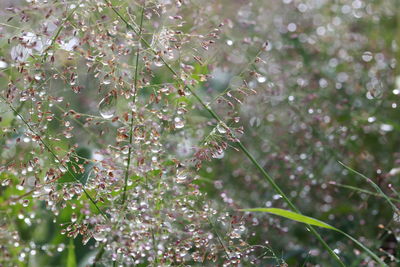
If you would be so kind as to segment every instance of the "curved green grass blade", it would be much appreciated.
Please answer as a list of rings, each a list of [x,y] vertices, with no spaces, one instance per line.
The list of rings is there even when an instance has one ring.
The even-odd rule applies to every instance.
[[[71,237],[69,241],[69,242],[67,258],[67,267],[77,267],[77,264],[75,252],[74,240]]]
[[[296,211],[298,210],[288,197],[282,190],[274,180],[264,169],[242,143],[241,144],[240,140],[236,143],[238,147],[254,165],[261,173],[262,175],[274,189],[292,209]],[[177,77],[179,77],[178,73],[174,70],[170,64],[161,56],[159,56],[157,51],[153,49],[151,45],[140,33],[137,29],[130,24],[112,4],[109,0],[104,0],[107,4],[120,19],[125,23],[127,27],[133,31],[140,37],[140,41],[148,48],[149,48],[152,53],[157,55],[161,60],[169,71],[171,73]],[[179,79],[179,83],[184,85],[198,101],[201,105],[215,120],[223,125],[227,125],[225,123],[218,115],[196,92],[195,88],[181,79]],[[340,266],[345,266],[341,260],[327,244],[314,228],[310,225],[310,231],[321,243],[324,247],[333,257]]]
[[[287,210],[276,208],[250,208],[248,209],[241,209],[241,211],[254,212],[263,212],[273,214],[279,216],[308,225],[311,225],[327,229],[333,230],[342,234],[354,242],[376,261],[378,263],[382,266],[387,266],[378,256],[366,247],[359,241],[348,234],[324,222],[317,219]]]
[[[316,219],[294,212],[287,210],[276,208],[252,208],[248,209],[244,209],[241,211],[258,212],[264,212],[276,215],[290,219],[299,222],[306,224],[312,225],[337,231],[339,230],[336,228],[326,223]]]

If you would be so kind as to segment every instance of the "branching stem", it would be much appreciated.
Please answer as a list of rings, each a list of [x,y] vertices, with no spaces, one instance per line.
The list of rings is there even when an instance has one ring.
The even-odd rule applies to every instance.
[[[179,77],[177,73],[165,60],[162,56],[158,54],[145,39],[140,35],[138,30],[134,28],[108,0],[104,0],[113,11],[126,25],[130,29],[140,36],[141,39],[144,45],[150,49],[154,54],[159,56],[159,57],[164,64],[167,69],[176,77],[176,79],[180,80],[196,99],[207,112],[219,123],[228,129],[228,127],[225,123],[215,112],[212,108],[205,103],[195,91],[195,89],[190,85],[185,84]],[[283,199],[294,212],[300,213],[298,209],[281,189],[275,182],[273,178],[264,170],[254,157],[239,140],[237,143],[240,149],[260,172],[267,181],[274,189],[277,193],[281,195]],[[340,266],[345,266],[344,264],[338,256],[329,246],[322,238],[316,230],[310,225],[307,226],[311,232],[321,243],[324,247]]]
[[[124,184],[122,200],[122,206],[125,202],[126,200],[126,194],[127,186],[129,175],[129,171],[131,163],[132,146],[133,140],[133,133],[134,115],[134,111],[132,111],[131,114],[130,126],[129,139],[129,145],[128,154],[127,167],[125,173]],[[134,91],[132,101],[132,106],[133,108],[136,102],[136,96],[138,88],[137,89],[138,83],[138,69],[141,45],[140,46],[142,37],[141,35],[142,33],[142,29],[144,14],[145,7],[143,6],[141,11],[140,28],[138,34],[139,39],[138,42],[138,46],[136,52],[136,61],[134,79]]]
[[[87,191],[84,187],[82,181],[78,179],[74,173],[65,165],[50,147],[42,138],[40,135],[35,132],[35,131],[24,118],[17,109],[14,108],[12,104],[7,101],[6,100],[3,96],[0,96],[1,98],[10,108],[23,122],[28,128],[38,139],[46,149],[57,161],[63,168],[65,168],[74,179],[76,181],[82,184],[82,189],[85,195],[90,201],[102,216],[107,220],[109,220],[107,216],[98,206],[93,198]]]

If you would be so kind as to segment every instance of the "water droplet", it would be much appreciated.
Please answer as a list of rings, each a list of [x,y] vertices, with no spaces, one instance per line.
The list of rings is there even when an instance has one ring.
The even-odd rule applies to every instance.
[[[57,248],[57,252],[61,252],[65,249],[65,245],[64,244],[60,244]]]
[[[116,111],[116,104],[117,100],[116,96],[112,95],[108,95],[110,96],[107,96],[101,100],[98,106],[100,115],[105,119],[109,119],[113,117]]]
[[[122,154],[126,155],[127,154],[129,153],[129,146],[125,145],[127,146],[123,146],[121,149]]]
[[[140,142],[141,141],[145,140],[146,134],[146,130],[144,125],[138,125],[137,127],[136,125],[133,131],[134,138],[136,143]]]
[[[93,237],[96,241],[101,242],[105,240],[106,240],[106,236],[102,231],[98,231],[93,233]]]
[[[218,159],[222,159],[224,156],[224,151],[218,151],[212,155],[212,157]]]
[[[66,202],[67,201],[72,199],[71,195],[66,192],[63,194],[63,198]]]
[[[186,182],[187,178],[187,172],[183,170],[179,171],[178,170],[176,177],[176,182],[178,183],[182,183]]]
[[[133,113],[137,112],[137,107],[135,103],[131,102],[129,102],[128,105],[132,112],[135,112]],[[133,94],[132,95],[133,97]]]
[[[395,128],[391,125],[389,124],[381,124],[380,127],[381,130],[387,132],[391,131]]]
[[[394,222],[399,223],[400,221],[400,215],[398,211],[396,210],[393,214],[393,221],[396,221]]]
[[[363,53],[362,57],[363,61],[368,62],[370,62],[373,58],[373,54],[371,52],[367,51]]]
[[[155,146],[151,147],[151,152],[155,153],[159,153],[161,150],[161,149],[160,145]]]
[[[62,173],[66,173],[67,172],[67,168],[65,168],[62,164],[60,167],[59,165],[59,169]]]
[[[241,237],[240,232],[238,229],[234,229],[229,235],[230,238],[233,239],[237,239]]]
[[[263,83],[267,81],[265,80],[267,80],[265,76],[259,76],[257,79],[257,80],[259,83]]]
[[[167,87],[162,87],[159,91],[166,94],[169,94],[169,88]]]
[[[216,126],[218,132],[222,134],[226,133],[227,131],[227,130],[222,124],[218,124],[217,127]]]
[[[195,231],[196,227],[194,224],[190,224],[190,226],[189,224],[187,228],[189,232],[191,232]]]
[[[65,138],[69,139],[73,137],[72,133],[70,132],[65,131],[64,134]]]
[[[154,66],[159,67],[161,67],[165,64],[160,60],[156,60],[158,61],[154,61]]]
[[[249,122],[251,127],[259,127],[261,123],[261,119],[257,117],[252,117]]]
[[[23,200],[22,206],[25,207],[27,207],[29,205],[29,201],[30,200],[27,199]]]
[[[276,200],[282,198],[282,196],[278,194],[274,195],[273,194],[273,199]]]
[[[295,32],[297,28],[297,25],[295,23],[292,23],[288,24],[287,28],[289,32]]]
[[[194,214],[195,216],[194,211],[189,210],[186,215],[187,215],[188,218],[193,218]]]
[[[175,117],[174,120],[175,124],[175,128],[178,129],[180,129],[184,127],[184,123],[183,119],[179,117]]]
[[[74,212],[71,216],[71,222],[73,222],[73,223],[77,221],[77,216]]]
[[[3,186],[7,186],[11,183],[11,179],[4,179],[6,180],[2,181],[1,185]]]
[[[6,67],[8,66],[7,62],[0,60],[0,69],[8,68]]]

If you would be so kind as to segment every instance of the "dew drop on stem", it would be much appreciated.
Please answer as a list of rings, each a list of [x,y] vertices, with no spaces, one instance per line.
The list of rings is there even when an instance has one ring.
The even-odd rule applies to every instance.
[[[178,129],[180,129],[184,127],[184,122],[182,118],[180,117],[175,117],[174,120],[175,124],[175,128]]]
[[[154,66],[158,67],[162,67],[163,66],[163,62],[159,60],[154,62]]]
[[[373,58],[373,54],[371,52],[367,51],[365,51],[362,56],[362,60],[366,62],[370,62]]]
[[[10,185],[11,181],[10,179],[7,179],[3,180],[1,184],[2,186],[6,186]]]
[[[263,83],[266,82],[267,78],[264,76],[259,76],[257,79],[257,80],[259,83]]]
[[[106,237],[104,233],[100,232],[95,232],[94,234],[93,232],[93,237],[96,241],[101,242],[107,239],[106,238]]]
[[[109,95],[107,96],[101,100],[98,106],[99,112],[101,116],[105,119],[109,119],[113,117],[115,114],[116,110],[116,106],[117,100],[116,96],[112,95]]]
[[[186,182],[187,178],[187,174],[186,171],[182,170],[180,171],[178,171],[176,175],[176,182],[178,183],[182,183]]]
[[[226,133],[227,131],[225,127],[221,124],[218,124],[217,127],[217,131],[222,134]]]

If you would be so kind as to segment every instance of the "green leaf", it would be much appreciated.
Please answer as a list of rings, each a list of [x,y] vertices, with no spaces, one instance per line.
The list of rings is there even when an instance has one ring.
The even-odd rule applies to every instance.
[[[387,266],[379,257],[360,242],[348,234],[326,223],[311,217],[306,216],[298,213],[287,210],[276,208],[251,208],[247,209],[241,209],[241,211],[254,212],[264,212],[276,215],[309,225],[312,225],[336,231],[342,234],[351,240],[361,248],[377,262],[382,266]]]
[[[77,267],[75,251],[74,240],[71,238],[70,237],[68,249],[67,262],[67,267]]]
[[[326,223],[321,221],[301,214],[287,210],[276,208],[253,208],[251,209],[244,209],[241,211],[258,212],[264,212],[276,215],[290,219],[294,221],[300,222],[302,223],[316,226],[333,230],[338,231],[336,228]]]

